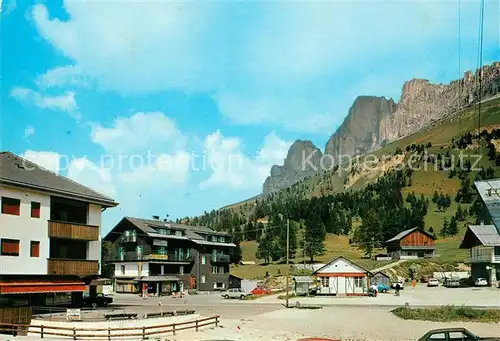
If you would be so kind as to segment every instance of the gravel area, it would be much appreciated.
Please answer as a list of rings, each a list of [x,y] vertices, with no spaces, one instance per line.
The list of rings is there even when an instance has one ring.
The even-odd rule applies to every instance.
[[[172,340],[191,340],[195,341],[208,340],[239,340],[243,341],[264,340],[296,340],[302,337],[320,337],[346,340],[395,341],[416,340],[431,329],[446,327],[464,327],[481,336],[500,336],[500,324],[466,323],[440,323],[421,321],[408,321],[402,320],[391,314],[388,309],[380,308],[336,307],[326,307],[319,310],[282,309],[257,316],[253,319],[239,320],[222,320],[222,328],[211,329],[196,333],[192,332],[187,332],[175,337],[167,339]]]

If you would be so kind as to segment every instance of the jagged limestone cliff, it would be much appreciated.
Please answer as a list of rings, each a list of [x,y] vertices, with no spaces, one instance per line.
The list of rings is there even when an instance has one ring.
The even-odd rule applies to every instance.
[[[293,143],[288,152],[283,166],[275,165],[271,167],[271,174],[265,181],[262,192],[267,193],[291,186],[294,183],[316,173],[320,166],[320,162],[322,157],[322,152],[310,141],[297,140]]]
[[[319,156],[310,160],[315,167],[310,167],[305,170],[299,170],[303,162],[298,152],[304,148],[316,149],[311,142],[301,141],[296,141],[290,149],[284,166],[273,166],[271,170],[271,176],[266,179],[263,190],[265,194],[278,189],[285,188],[302,179],[314,173],[313,169],[321,165],[328,168],[337,163],[344,157],[367,153],[379,149],[388,143],[410,135],[428,126],[433,122],[453,113],[460,109],[477,103],[480,98],[487,99],[500,94],[500,62],[496,62],[474,72],[465,72],[464,77],[449,84],[431,84],[428,80],[420,79],[412,79],[403,85],[401,96],[398,103],[384,97],[362,96],[356,98],[342,124],[327,142],[323,160],[321,153],[315,153]],[[482,73],[482,85],[480,91],[478,79],[480,72]]]

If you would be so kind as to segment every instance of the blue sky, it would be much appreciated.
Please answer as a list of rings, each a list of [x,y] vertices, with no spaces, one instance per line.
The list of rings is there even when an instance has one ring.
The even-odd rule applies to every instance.
[[[458,65],[458,2],[413,1],[409,2],[237,2],[153,2],[113,1],[84,3],[76,1],[53,2],[3,1],[2,6],[2,150],[10,150],[115,198],[121,205],[104,213],[103,230],[107,231],[124,215],[148,217],[154,214],[175,217],[198,214],[258,194],[272,164],[281,163],[293,139],[308,139],[321,149],[343,119],[356,95],[376,95],[398,99],[404,82],[415,77],[444,83],[477,66],[477,49],[479,2],[462,2],[460,69]],[[485,1],[484,64],[499,59],[499,6],[497,1]]]

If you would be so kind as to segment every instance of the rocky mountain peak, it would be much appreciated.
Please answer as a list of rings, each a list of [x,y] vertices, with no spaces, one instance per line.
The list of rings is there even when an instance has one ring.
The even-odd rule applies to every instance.
[[[284,166],[274,165],[271,169],[271,175],[266,179],[263,187],[263,191],[265,194],[284,188],[291,186],[294,183],[303,179],[308,176],[315,174],[320,167],[322,152],[310,141],[296,140],[291,146],[284,161]]]
[[[400,99],[398,103],[385,97],[367,96],[360,96],[355,99],[343,123],[330,138],[326,144],[324,158],[320,151],[309,141],[298,140],[291,146],[283,166],[272,166],[271,175],[264,184],[264,193],[287,187],[307,176],[313,175],[315,167],[323,166],[330,167],[346,156],[353,156],[359,154],[365,154],[378,149],[388,143],[410,135],[428,126],[434,121],[475,103],[480,99],[486,99],[500,94],[500,62],[495,62],[474,72],[469,71],[464,73],[464,77],[449,84],[432,84],[429,80],[415,78],[403,83]],[[314,167],[308,166],[303,168],[303,156],[311,153],[315,153],[309,160]],[[482,78],[481,94],[479,93],[478,80],[480,74]]]

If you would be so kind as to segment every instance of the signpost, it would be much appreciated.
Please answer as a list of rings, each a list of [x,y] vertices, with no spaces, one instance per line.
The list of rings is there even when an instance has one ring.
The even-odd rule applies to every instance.
[[[66,319],[68,320],[75,319],[80,320],[81,318],[81,309],[67,309],[66,315]]]

